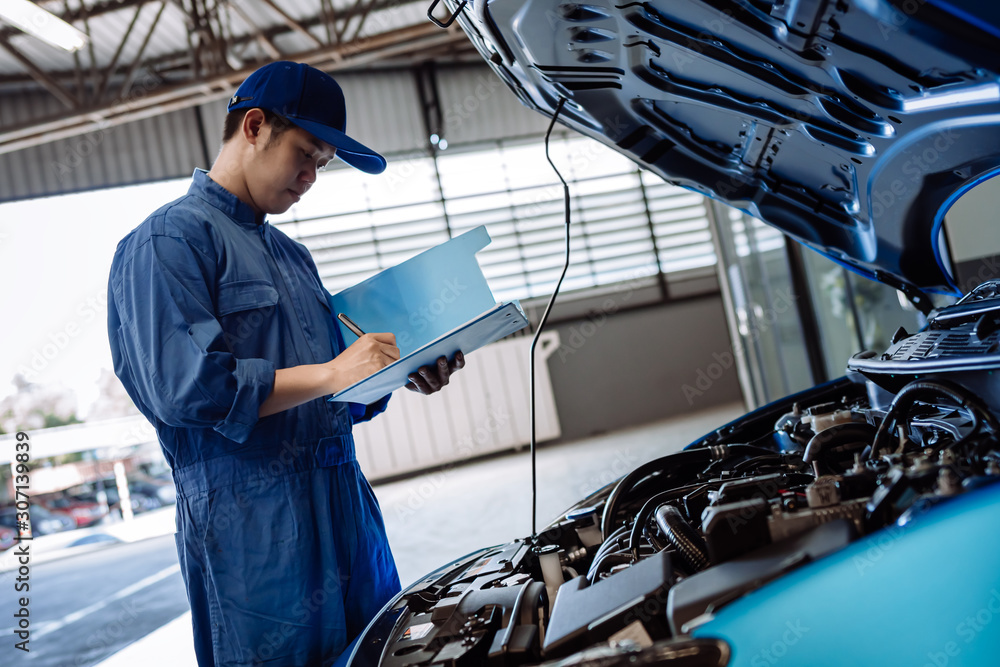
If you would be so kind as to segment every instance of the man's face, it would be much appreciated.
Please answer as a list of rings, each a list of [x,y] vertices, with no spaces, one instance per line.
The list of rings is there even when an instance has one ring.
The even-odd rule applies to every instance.
[[[322,170],[335,154],[336,148],[319,140],[300,128],[292,126],[273,136],[271,126],[266,124],[262,129],[261,137],[247,171],[247,183],[253,203],[260,212],[268,214],[278,214],[284,212],[300,199],[316,180],[317,171]]]

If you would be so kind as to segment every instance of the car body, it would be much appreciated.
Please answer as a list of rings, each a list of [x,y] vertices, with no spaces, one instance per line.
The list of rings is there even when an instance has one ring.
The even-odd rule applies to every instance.
[[[74,529],[76,528],[76,522],[69,514],[57,511],[50,510],[41,505],[34,504],[29,507],[31,530],[32,536],[42,536]],[[17,530],[17,516],[18,510],[13,505],[0,508],[0,525]]]
[[[129,480],[129,485],[130,493],[140,493],[148,497],[153,498],[162,505],[176,504],[176,489],[171,479],[165,480],[153,477],[137,477]]]
[[[0,552],[7,550],[15,545],[18,537],[17,531],[6,526],[0,526]]]
[[[70,515],[76,523],[76,527],[84,527],[92,525],[98,522],[108,514],[108,508],[94,499],[75,497],[61,493],[35,497],[35,501],[49,509]]]
[[[887,349],[859,352],[846,361],[845,376],[766,405],[699,438],[683,451],[648,462],[574,506],[535,536],[484,549],[430,573],[390,602],[341,658],[342,664],[399,666],[642,665],[995,665],[1000,652],[1000,540],[992,526],[1000,516],[1000,281],[960,286],[940,235],[945,213],[956,199],[1000,170],[1000,8],[967,0],[656,0],[623,4],[599,0],[445,0],[486,61],[525,105],[613,148],[663,178],[744,210],[852,271],[896,287],[927,319],[916,334],[899,329]]]
[[[141,513],[162,507],[176,502],[176,493],[173,483],[145,476],[135,475],[128,479],[129,498],[133,513]],[[114,478],[105,478],[69,489],[69,496],[80,502],[89,503],[99,503],[98,499],[100,490],[104,491],[107,505],[111,510],[120,512],[120,501],[117,482]]]

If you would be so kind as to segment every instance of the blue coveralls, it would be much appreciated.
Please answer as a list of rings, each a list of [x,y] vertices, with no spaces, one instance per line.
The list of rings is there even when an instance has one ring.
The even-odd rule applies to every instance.
[[[253,210],[198,170],[187,195],[157,210],[118,244],[109,279],[109,334],[115,370],[137,407],[154,425],[178,489],[176,545],[192,611],[196,652],[200,665],[328,665],[400,587],[378,504],[355,459],[351,426],[384,410],[388,397],[370,406],[329,402],[322,398],[259,420],[259,406],[270,395],[276,369],[329,361],[345,348],[313,260],[304,247],[265,222],[257,225]]]

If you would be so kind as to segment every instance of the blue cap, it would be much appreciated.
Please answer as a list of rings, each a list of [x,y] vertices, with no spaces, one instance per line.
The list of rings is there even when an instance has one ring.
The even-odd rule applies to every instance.
[[[330,75],[306,64],[283,61],[276,61],[264,66],[252,73],[240,86],[229,102],[228,111],[257,108],[266,109],[283,117],[315,137],[337,148],[336,156],[349,165],[369,174],[378,174],[386,169],[386,160],[381,155],[346,135],[346,106],[342,89]]]

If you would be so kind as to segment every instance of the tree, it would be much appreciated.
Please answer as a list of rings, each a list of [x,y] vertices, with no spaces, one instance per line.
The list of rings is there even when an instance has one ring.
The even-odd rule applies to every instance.
[[[81,422],[76,416],[77,400],[75,392],[62,385],[40,385],[30,382],[21,374],[17,374],[12,381],[18,391],[0,401],[0,428],[7,432],[45,428]]]
[[[106,368],[102,368],[97,382],[99,390],[99,395],[87,413],[86,420],[92,422],[107,419],[139,415],[140,414],[117,376]]]

